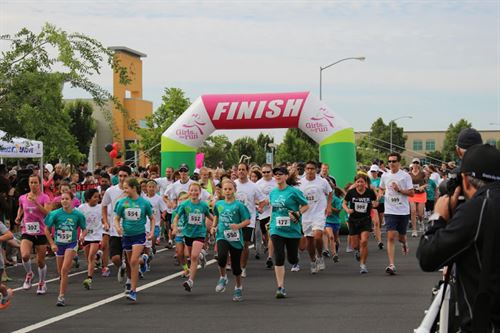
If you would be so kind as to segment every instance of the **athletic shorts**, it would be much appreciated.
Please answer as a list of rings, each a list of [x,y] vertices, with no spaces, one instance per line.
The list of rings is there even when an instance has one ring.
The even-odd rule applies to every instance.
[[[243,235],[243,240],[246,242],[251,242],[253,241],[254,229],[255,228],[245,227],[242,229]]]
[[[147,234],[143,233],[141,234],[130,236],[123,236],[122,241],[122,246],[124,251],[132,251],[132,247],[135,246],[144,246],[146,242],[146,235]]]
[[[415,193],[413,197],[408,197],[409,202],[420,203],[424,203],[427,201],[427,197],[426,192],[421,192],[423,193]]]
[[[83,247],[86,247],[88,245],[97,243],[98,244],[101,242],[97,240],[93,240],[87,241],[86,239],[83,243]]]
[[[76,241],[71,243],[65,244],[56,244],[58,248],[57,253],[56,251],[56,256],[64,256],[66,250],[71,250],[75,252],[79,251],[78,250],[78,244]]]
[[[21,239],[22,240],[27,240],[32,242],[34,246],[47,245],[49,244],[47,239],[45,235],[34,235],[22,234]]]
[[[192,238],[184,236],[184,242],[187,246],[191,247],[195,241],[197,241],[203,243],[205,242],[205,238],[200,237],[196,238]]]
[[[335,234],[337,232],[341,229],[340,228],[341,224],[331,223],[326,223],[325,226],[325,228],[331,228]]]
[[[185,240],[184,242],[184,236],[178,235],[179,236],[175,236],[175,243],[179,243],[180,245],[180,243],[184,244]]]
[[[355,219],[357,220],[351,219],[349,219],[348,228],[349,226],[349,235],[353,236],[354,235],[359,235],[363,232],[371,232],[372,230],[372,222],[370,218],[366,217],[367,218]]]
[[[122,239],[122,237],[114,236],[110,236],[109,244],[110,252],[110,257],[119,256],[121,257],[123,252]]]
[[[323,231],[325,227],[326,222],[325,218],[321,218],[323,219],[318,219],[311,221],[307,221],[303,220],[302,223],[302,229],[304,236],[308,237],[312,237],[314,233],[314,231],[318,230]]]
[[[384,214],[385,225],[387,230],[390,231],[398,231],[400,235],[406,235],[409,219],[409,215],[400,215],[388,214]]]

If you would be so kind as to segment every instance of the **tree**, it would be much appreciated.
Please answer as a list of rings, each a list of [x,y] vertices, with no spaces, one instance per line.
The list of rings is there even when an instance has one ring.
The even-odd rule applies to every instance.
[[[295,128],[291,128],[286,131],[283,143],[279,145],[276,154],[276,159],[277,163],[294,162],[298,161],[303,162],[310,160],[319,161],[319,148],[317,143],[300,130]]]
[[[204,153],[205,155],[204,159],[205,165],[212,167],[216,167],[221,166],[222,161],[222,166],[227,167],[232,165],[237,162],[235,158],[228,152],[231,152],[232,145],[227,136],[225,135],[217,135],[215,136],[210,136],[203,144],[198,150],[199,153]]]
[[[189,98],[185,97],[183,90],[178,88],[170,88],[166,87],[162,99],[163,103],[151,116],[146,117],[146,128],[140,128],[135,124],[130,127],[142,138],[135,147],[138,150],[142,150],[150,160],[151,164],[159,164],[161,160],[161,148],[160,144],[161,140],[161,136],[166,129],[171,126],[174,122],[189,106],[191,104]]]
[[[267,147],[270,143],[274,143],[274,138],[270,137],[268,134],[264,134],[261,132],[258,137],[257,140],[257,149],[258,147],[257,156],[255,162],[257,162],[260,166],[260,164],[264,164],[266,161],[266,153],[271,149]]]
[[[441,151],[434,151],[430,152],[427,152],[426,155],[427,159],[433,164],[438,165],[442,165],[440,164],[444,161],[443,159],[443,155]]]
[[[472,124],[464,119],[460,119],[456,124],[450,124],[446,132],[445,137],[442,153],[443,160],[448,161],[457,160],[456,149],[455,147],[460,131],[466,128],[471,128]]]
[[[69,102],[64,105],[64,113],[68,115],[71,120],[70,131],[76,138],[78,148],[79,152],[85,156],[88,156],[91,144],[96,132],[96,122],[94,118],[92,118],[93,108],[90,103],[81,100],[77,100],[73,102]]]
[[[241,157],[245,155],[251,159],[247,159],[250,163],[252,162],[256,162],[257,155],[258,151],[258,148],[256,140],[252,138],[247,136],[236,140],[233,144],[231,148],[230,155],[230,160],[234,160],[235,163],[239,162]]]
[[[359,164],[364,165],[371,165],[375,159],[385,160],[387,156],[387,152],[376,147],[372,144],[372,140],[367,136],[363,136],[356,146],[356,160]]]

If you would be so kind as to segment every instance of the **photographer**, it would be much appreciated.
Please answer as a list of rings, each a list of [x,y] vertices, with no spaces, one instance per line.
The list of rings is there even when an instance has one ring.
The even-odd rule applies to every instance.
[[[421,268],[425,271],[435,271],[442,267],[455,263],[458,307],[460,322],[460,332],[498,332],[500,328],[500,256],[496,255],[500,252],[500,226],[498,218],[500,214],[500,151],[489,145],[474,145],[466,151],[460,168],[461,184],[450,198],[447,194],[436,202],[435,211],[440,217],[421,239],[417,254]],[[457,208],[458,197],[462,193],[468,199]]]

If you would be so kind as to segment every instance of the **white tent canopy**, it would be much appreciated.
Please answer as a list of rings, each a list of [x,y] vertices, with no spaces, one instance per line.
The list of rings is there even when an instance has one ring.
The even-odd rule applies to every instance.
[[[21,138],[12,138],[10,142],[2,140],[6,134],[5,132],[0,130],[0,158],[43,158],[43,142]]]

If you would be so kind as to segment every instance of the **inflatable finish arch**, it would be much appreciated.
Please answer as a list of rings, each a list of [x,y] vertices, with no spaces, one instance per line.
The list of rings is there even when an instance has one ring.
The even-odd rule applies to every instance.
[[[177,167],[182,163],[187,163],[192,171],[194,167],[196,151],[213,131],[218,130],[282,128],[299,128],[320,145],[320,161],[330,165],[330,172],[336,179],[340,187],[353,180],[356,170],[354,136],[353,128],[326,105],[308,92],[294,92],[290,93],[202,95],[198,98],[194,102],[162,135],[161,142],[162,174],[167,166]]]

